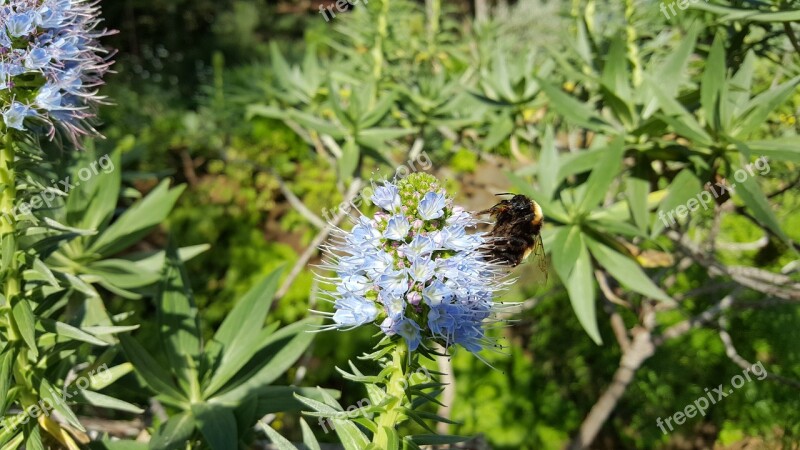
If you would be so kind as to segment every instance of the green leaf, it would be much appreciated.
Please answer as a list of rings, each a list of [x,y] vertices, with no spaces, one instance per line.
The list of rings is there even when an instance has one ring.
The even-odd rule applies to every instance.
[[[252,344],[252,336],[263,327],[280,280],[282,268],[278,268],[247,292],[226,317],[215,334],[207,353],[211,354],[221,350],[223,352],[219,367],[204,391],[206,396],[212,395],[236,374],[258,349]]]
[[[160,276],[159,271],[151,272],[145,270],[134,262],[123,259],[104,259],[106,260],[95,261],[88,264],[83,273],[94,275],[100,277],[108,283],[122,289],[134,289],[143,287],[154,283],[159,280]]]
[[[283,83],[288,84],[292,78],[291,68],[279,48],[276,42],[272,41],[270,45],[271,68],[277,79]]]
[[[313,334],[310,327],[319,322],[317,318],[303,320],[285,327],[270,335],[267,340],[245,368],[234,379],[235,387],[219,395],[216,400],[224,403],[238,401],[250,395],[256,395],[282,374],[298,360],[313,339]]]
[[[586,236],[586,242],[591,253],[601,266],[604,268],[625,287],[631,290],[651,298],[667,302],[674,302],[669,296],[650,280],[640,266],[630,258],[619,253],[611,248],[596,241]]]
[[[200,329],[198,319],[198,314],[190,288],[190,282],[174,246],[171,242],[167,249],[164,271],[156,300],[157,304],[157,318],[164,347],[173,371],[187,386],[197,383],[197,373],[195,363],[199,360],[200,346]]]
[[[587,129],[599,132],[608,131],[613,132],[614,130],[608,124],[595,114],[594,110],[588,105],[580,102],[548,82],[537,77],[537,81],[540,83],[542,91],[547,95],[553,108],[568,121]]]
[[[757,59],[753,50],[749,50],[746,55],[745,58],[736,74],[730,79],[728,97],[733,117],[739,116],[745,110],[749,100],[752,87],[752,83]]]
[[[93,151],[88,153],[76,166],[82,168],[89,166],[100,167],[102,171],[84,181],[74,189],[70,190],[67,200],[68,222],[78,228],[92,230],[98,230],[104,228],[112,218],[118,201],[122,168],[120,161],[120,156],[122,152],[133,147],[135,143],[133,136],[126,136],[119,143],[116,149],[108,154],[97,157],[97,153]],[[77,179],[77,173],[73,173],[73,179]]]
[[[8,407],[10,405],[8,393],[12,383],[11,376],[11,372],[13,365],[13,361],[15,354],[12,347],[6,347],[2,353],[0,353],[0,418],[4,417]]]
[[[144,413],[144,409],[140,408],[137,406],[122,400],[99,393],[87,390],[81,390],[80,392],[87,403],[93,406],[112,409],[120,411],[129,412],[135,414],[140,414]]]
[[[336,432],[342,445],[344,446],[345,450],[362,450],[369,444],[369,440],[353,422],[344,420],[334,419],[333,421],[336,427]]]
[[[300,421],[302,431],[303,439],[304,444],[308,447],[308,450],[321,450],[318,442],[313,432],[305,420],[301,418]]]
[[[231,410],[219,405],[213,405],[205,403],[196,403],[191,405],[191,410],[196,421],[197,427],[201,432],[206,442],[212,450],[229,450],[237,448],[238,436],[236,418]]]
[[[631,216],[634,222],[642,232],[646,232],[649,225],[649,218],[647,200],[650,188],[650,183],[647,177],[647,171],[642,165],[640,160],[640,164],[633,168],[632,172],[629,177],[625,178],[626,188],[626,195]]]
[[[560,227],[555,231],[551,248],[557,248],[560,250],[551,253],[551,257],[553,268],[561,279],[565,282],[570,278],[571,274],[581,250],[582,243],[581,232],[579,226],[567,226]]]
[[[557,180],[560,182],[572,175],[589,171],[596,167],[599,162],[605,155],[607,149],[603,148],[598,148],[590,150],[564,154],[561,158],[560,165],[558,171]]]
[[[285,119],[287,114],[286,111],[273,106],[261,104],[253,104],[246,107],[245,118],[249,120],[255,117],[263,117],[281,120]]]
[[[194,417],[188,410],[173,416],[159,428],[150,441],[150,450],[184,450],[195,429]]]
[[[259,424],[262,429],[267,435],[271,441],[277,448],[279,450],[299,450],[291,442],[282,436],[276,431],[262,421],[258,421]]]
[[[335,139],[341,139],[345,137],[346,131],[342,126],[328,122],[310,114],[296,110],[289,110],[284,114],[284,118],[287,116],[300,124],[317,132],[317,133],[326,134]]]
[[[348,450],[361,450],[367,447],[369,440],[352,421],[339,419],[331,419],[342,444]],[[309,398],[298,395],[295,397],[300,401],[304,403],[315,411],[332,414],[342,411],[341,406],[321,389],[319,390],[325,400],[325,403],[320,402]]]
[[[624,152],[624,136],[620,135],[613,139],[605,150],[599,163],[592,171],[586,183],[581,187],[583,190],[583,195],[579,204],[579,211],[584,212],[588,212],[601,202],[607,193],[612,181],[618,176]]]
[[[186,396],[177,389],[172,380],[171,374],[161,367],[155,359],[134,339],[126,335],[119,335],[120,344],[127,358],[133,365],[136,371],[143,379],[147,385],[157,393],[170,397],[176,401],[187,400]]]
[[[708,125],[716,129],[720,128],[719,106],[721,91],[726,79],[725,68],[725,54],[723,41],[720,33],[715,38],[708,56],[702,79],[701,92],[701,103]]]
[[[66,338],[66,340],[75,340],[88,343],[99,346],[108,346],[108,343],[99,339],[85,331],[68,324],[48,319],[41,319],[40,323],[44,331],[50,332],[62,337]]]
[[[65,402],[61,395],[47,380],[43,378],[40,383],[39,394],[42,400],[49,402],[53,409],[63,416],[64,419],[72,426],[84,432],[86,431],[75,414]]]
[[[770,113],[783,104],[796,92],[797,87],[800,82],[800,76],[798,76],[778,86],[769,89],[753,98],[746,107],[746,111],[738,118],[737,123],[731,134],[738,139],[743,139],[760,128],[767,120]]]
[[[578,254],[571,272],[566,280],[562,279],[567,290],[571,304],[576,315],[583,328],[596,344],[602,344],[602,340],[597,323],[595,298],[594,281],[591,261],[582,236],[579,233]]]
[[[94,441],[90,443],[88,448],[92,450],[149,450],[151,447],[146,443],[127,440],[104,440],[102,441]]]
[[[514,130],[514,123],[512,118],[507,114],[501,114],[492,119],[489,131],[482,144],[483,149],[487,151],[491,151],[497,146],[509,139],[510,135]]]
[[[41,439],[41,428],[38,426],[31,426],[30,430],[27,434],[27,438],[25,444],[25,450],[45,450],[44,446]]]
[[[604,65],[601,79],[603,84],[616,96],[622,99],[631,99],[630,87],[628,84],[629,71],[624,38],[618,35],[612,38],[611,45],[606,56],[606,60]]]
[[[667,98],[676,98],[679,92],[680,86],[683,81],[687,79],[688,70],[688,65],[697,41],[699,31],[699,27],[693,27],[677,46],[661,64],[652,66],[656,70],[648,71],[647,75],[653,79],[658,80],[659,88]],[[650,117],[658,105],[657,101],[652,101],[643,113],[644,118]]]
[[[743,182],[736,183],[735,188],[735,193],[741,197],[744,203],[752,212],[754,217],[762,224],[766,226],[781,239],[791,247],[791,240],[781,228],[779,223],[772,209],[766,196],[761,189],[754,176],[747,176]],[[737,169],[747,173],[743,167]]]
[[[387,141],[393,140],[402,137],[415,133],[417,129],[411,128],[370,128],[359,132],[356,138],[356,142],[361,145],[380,151],[384,149]]]
[[[409,439],[418,445],[439,445],[456,444],[470,440],[470,437],[466,436],[448,435],[423,434],[421,435],[416,435],[405,438]]]
[[[722,15],[718,20],[723,22],[736,21],[765,22],[765,23],[782,22],[793,22],[800,21],[800,10],[791,10],[776,12],[765,12],[753,9],[737,9],[710,3],[692,2],[689,8],[707,11]]]
[[[339,164],[339,176],[341,180],[347,180],[353,177],[358,167],[361,156],[359,146],[351,139],[347,139],[342,148],[342,155],[338,162]]]
[[[666,198],[662,201],[657,210],[656,214],[659,219],[653,222],[651,233],[651,238],[659,235],[664,228],[672,223],[676,218],[675,209],[679,206],[684,206],[689,199],[699,194],[702,190],[702,185],[700,181],[690,168],[685,168],[675,177],[669,187],[669,192]]]
[[[746,142],[746,145],[751,151],[767,157],[770,160],[779,160],[800,163],[800,136],[791,136],[771,140],[753,141]]]
[[[96,391],[104,389],[113,383],[134,370],[133,364],[126,362],[110,368],[104,365],[99,368],[107,367],[101,372],[98,370],[95,376],[90,377],[90,383],[89,388]]]
[[[545,130],[544,136],[542,140],[542,146],[537,170],[539,186],[546,199],[552,199],[554,193],[561,181],[558,177],[559,168],[560,168],[558,153],[555,143],[553,130],[552,126],[548,125]]]
[[[110,256],[125,249],[145,236],[155,227],[162,223],[173,207],[185,186],[181,186],[173,189],[168,189],[169,181],[164,180],[151,192],[143,199],[134,204],[103,232],[91,246],[88,251],[103,256]]]
[[[21,298],[13,300],[12,311],[12,315],[22,337],[25,343],[31,351],[32,357],[37,358],[39,354],[36,342],[35,321],[33,312],[27,299]]]
[[[645,76],[644,82],[651,90],[657,99],[660,107],[664,114],[658,115],[659,118],[669,124],[678,134],[691,140],[698,144],[705,146],[710,146],[713,142],[713,140],[698,122],[694,116],[688,111],[675,99],[664,92],[660,85],[659,79]]]
[[[396,99],[395,94],[391,93],[380,98],[373,108],[364,114],[359,119],[359,123],[358,125],[360,129],[367,129],[372,127],[378,123],[388,112],[394,104]]]

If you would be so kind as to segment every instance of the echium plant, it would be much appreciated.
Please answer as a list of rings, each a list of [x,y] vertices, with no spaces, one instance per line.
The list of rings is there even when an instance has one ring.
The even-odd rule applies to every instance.
[[[336,287],[330,291],[335,311],[329,314],[334,322],[327,329],[347,329],[364,325],[374,325],[383,336],[374,353],[363,358],[377,361],[384,369],[378,376],[364,376],[351,364],[352,374],[345,373],[346,378],[367,384],[371,407],[360,409],[360,416],[356,421],[373,432],[370,443],[357,427],[342,427],[343,413],[335,411],[337,406],[306,403],[317,409],[317,415],[333,418],[338,433],[351,433],[343,442],[355,440],[364,448],[388,449],[430,443],[453,442],[462,438],[435,436],[398,436],[396,426],[409,418],[428,428],[423,419],[447,420],[418,409],[425,403],[436,400],[442,385],[432,379],[415,385],[409,374],[419,369],[419,356],[435,357],[438,345],[446,350],[458,345],[474,353],[499,346],[486,332],[487,325],[495,321],[500,306],[493,298],[510,284],[506,268],[491,261],[483,250],[489,241],[487,236],[474,230],[478,220],[453,202],[434,177],[423,173],[415,173],[396,183],[387,182],[374,190],[371,200],[380,210],[371,217],[361,216],[351,231],[337,230],[332,242],[325,248],[328,257],[322,267],[336,272],[336,277],[324,279]]]
[[[96,91],[111,63],[96,40],[109,32],[96,29],[100,22],[96,2],[80,0],[12,0],[0,2],[0,45],[0,105],[6,130],[26,131],[26,119],[40,127],[44,124],[46,133],[51,139],[55,136],[57,128],[62,130],[73,144],[79,144],[79,137],[95,133],[88,120],[93,117],[92,105],[102,100]],[[34,124],[27,127],[38,131]]]
[[[86,306],[77,302],[97,300],[83,280],[57,270],[46,262],[59,245],[78,236],[95,234],[97,230],[86,230],[69,227],[52,218],[64,205],[66,192],[52,180],[69,172],[60,162],[57,153],[43,151],[42,141],[67,138],[61,146],[80,146],[81,137],[97,134],[90,123],[94,105],[103,99],[95,92],[111,62],[96,40],[107,31],[96,29],[100,22],[96,2],[79,0],[0,0],[0,185],[0,280],[2,284],[0,309],[0,448],[50,448],[53,444],[72,449],[87,438],[76,416],[64,400],[92,403],[106,396],[93,392],[108,384],[81,384],[80,395],[62,396],[59,391],[67,387],[66,379],[86,381],[86,376],[111,358],[86,358],[89,353],[80,349],[87,345],[108,346],[112,335],[120,331],[118,327],[81,328]],[[101,303],[90,315],[98,320],[104,311]],[[72,305],[80,314],[64,315],[67,305]],[[59,413],[59,422],[49,416],[53,409]],[[96,186],[110,179],[85,184]]]

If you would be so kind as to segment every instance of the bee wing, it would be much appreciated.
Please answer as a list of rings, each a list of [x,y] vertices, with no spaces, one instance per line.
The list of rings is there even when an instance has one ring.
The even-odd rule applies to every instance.
[[[538,261],[538,265],[540,270],[544,273],[545,277],[545,285],[549,279],[549,274],[547,268],[547,261],[544,248],[542,239],[541,234],[538,234],[535,239],[534,244],[534,253],[535,257]]]

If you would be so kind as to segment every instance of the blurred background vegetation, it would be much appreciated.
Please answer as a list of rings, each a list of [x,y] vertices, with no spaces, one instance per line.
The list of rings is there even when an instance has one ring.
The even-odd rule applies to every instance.
[[[715,174],[732,178],[723,137],[755,141],[787,138],[783,159],[775,151],[769,175],[757,180],[766,192],[783,191],[769,199],[784,240],[761,221],[731,214],[715,225],[713,212],[699,212],[679,227],[682,234],[703,236],[714,226],[721,242],[746,244],[767,235],[766,245],[741,251],[732,244],[716,251],[720,261],[797,275],[795,242],[800,241],[797,140],[800,93],[794,80],[744,138],[699,118],[700,132],[676,122],[652,120],[645,80],[652,78],[693,115],[703,116],[700,89],[716,37],[723,48],[720,87],[745,66],[750,72],[745,101],[798,76],[797,40],[786,33],[800,28],[788,20],[753,20],[706,8],[682,10],[667,18],[656,1],[614,2],[570,1],[428,2],[373,0],[327,22],[319,12],[320,1],[212,0],[121,0],[102,3],[107,25],[121,32],[105,42],[120,52],[105,92],[116,104],[102,109],[104,140],[95,142],[99,152],[121,149],[125,186],[146,193],[166,176],[188,186],[162,228],[139,246],[163,248],[168,232],[183,246],[209,243],[212,248],[186,263],[207,335],[213,332],[240,296],[282,263],[292,267],[320,229],[313,217],[336,207],[352,179],[378,179],[423,150],[433,162],[431,172],[448,182],[462,204],[475,211],[492,204],[496,192],[517,191],[541,178],[546,146],[563,159],[556,169],[565,174],[548,192],[586,182],[597,159],[581,157],[624,129],[627,176],[647,180],[646,195],[665,189],[687,167],[699,186]],[[529,262],[515,270],[520,280],[506,300],[527,302],[510,327],[496,332],[509,342],[508,354],[486,356],[494,369],[463,351],[452,358],[455,392],[450,412],[453,434],[479,435],[495,449],[553,449],[565,446],[611,381],[622,355],[608,319],[609,303],[598,295],[599,346],[583,329],[558,272]],[[667,436],[655,424],[737,373],[714,323],[668,342],[644,363],[593,444],[593,448],[796,448],[800,437],[800,390],[767,380],[751,383]],[[767,308],[742,308],[729,314],[729,329],[743,356],[789,378],[800,379],[800,310],[791,304]],[[290,370],[285,381],[341,389],[344,406],[363,397],[357,386],[344,382],[333,368],[371,347],[369,329],[315,338],[298,370]],[[669,325],[710,305],[731,283],[714,281],[703,267],[674,258],[668,264],[639,262],[666,292],[682,301],[682,308],[659,315],[659,323]],[[269,319],[289,323],[306,316],[315,286],[307,267],[275,305]],[[674,244],[658,232],[637,241],[623,225],[599,233],[626,235],[643,250],[671,253]],[[734,0],[724,7],[796,12],[800,4],[791,1],[755,2]],[[271,425],[291,437],[297,437],[296,416],[278,414]],[[668,64],[690,44],[681,71],[670,72]],[[143,324],[155,314],[145,301],[134,306]],[[623,310],[623,322],[634,327],[642,309]],[[549,254],[563,251],[556,237],[545,235]],[[708,154],[697,150],[704,134],[712,137]],[[125,397],[146,405],[145,393],[127,392]],[[614,52],[622,52],[624,63],[613,72]],[[635,170],[644,164],[658,168],[658,175]],[[627,208],[609,220],[629,221]],[[644,230],[656,231],[657,219],[650,219]],[[295,200],[302,202],[312,215],[297,210]],[[376,35],[383,38],[376,57]]]

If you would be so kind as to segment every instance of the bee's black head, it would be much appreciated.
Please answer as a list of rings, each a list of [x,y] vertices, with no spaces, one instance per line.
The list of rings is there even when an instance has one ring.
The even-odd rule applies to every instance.
[[[515,211],[528,213],[530,211],[532,203],[528,197],[524,195],[519,194],[514,196],[510,201],[512,207]]]

